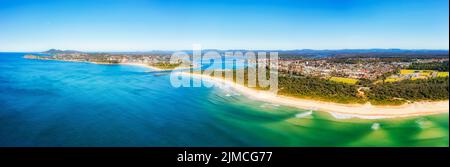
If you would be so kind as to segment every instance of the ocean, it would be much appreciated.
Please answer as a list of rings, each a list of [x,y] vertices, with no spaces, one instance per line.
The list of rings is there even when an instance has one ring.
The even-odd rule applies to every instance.
[[[449,114],[406,118],[366,120],[355,118],[340,118],[324,112],[301,109],[252,100],[229,87],[207,87],[175,88],[171,86],[169,73],[148,72],[146,68],[127,65],[100,65],[83,63],[23,59],[24,53],[0,53],[0,147],[18,146],[22,147],[35,146],[172,146],[180,147],[199,146],[406,146],[449,146]]]

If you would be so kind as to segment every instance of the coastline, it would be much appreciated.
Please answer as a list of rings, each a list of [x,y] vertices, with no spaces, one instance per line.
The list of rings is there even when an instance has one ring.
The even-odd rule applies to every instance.
[[[349,118],[374,119],[391,118],[409,117],[429,115],[440,114],[449,112],[449,101],[423,102],[416,102],[408,104],[404,104],[399,106],[383,106],[373,105],[369,103],[363,104],[343,104],[298,98],[271,94],[270,92],[252,89],[221,78],[212,77],[200,74],[181,72],[185,75],[191,75],[194,77],[205,79],[215,82],[224,84],[233,88],[239,92],[252,99],[272,103],[309,110],[327,112],[331,114],[336,118],[346,119]]]
[[[99,62],[83,61],[71,60],[67,60],[49,59],[43,59],[31,58],[23,57],[26,59],[35,59],[39,60],[54,61],[71,62],[85,63],[89,63],[99,65],[127,65],[138,66],[151,69],[157,71],[164,71],[164,69],[159,68],[145,64],[139,63],[103,63]]]
[[[178,67],[174,69],[163,69],[149,65],[140,63],[119,63],[116,65],[131,65],[138,66],[151,69],[157,71],[167,71],[178,70],[182,70],[192,68],[190,67]]]
[[[449,113],[449,100],[443,101],[427,102],[425,101],[399,105],[400,106],[389,106],[373,105],[369,103],[363,104],[345,104],[306,99],[273,94],[267,91],[257,90],[243,86],[223,78],[219,78],[195,73],[181,72],[176,72],[185,75],[189,75],[193,77],[204,79],[229,86],[251,99],[288,106],[303,109],[330,113],[334,117],[340,119],[356,118],[367,119],[397,118],[404,117],[409,117]],[[139,63],[123,63],[111,64],[105,63],[87,62],[87,63],[106,65],[129,65],[138,66],[157,71],[163,71],[166,69],[162,69],[145,64]],[[85,62],[87,61],[71,61],[74,62]]]
[[[129,65],[138,66],[151,69],[157,71],[164,71],[164,69],[162,69],[155,67],[145,64],[139,63],[118,63],[118,65]]]
[[[404,104],[397,106],[389,106],[373,105],[369,103],[363,104],[345,104],[298,98],[273,94],[267,91],[255,90],[225,79],[195,73],[183,72],[176,72],[185,75],[190,75],[190,76],[226,85],[241,93],[250,99],[272,103],[303,109],[329,113],[334,117],[340,119],[356,118],[365,119],[399,118],[449,113],[449,100],[443,101],[425,102],[427,101],[408,103],[410,104]],[[120,63],[127,65],[135,65],[156,70],[163,70],[158,68],[147,65],[136,63]]]

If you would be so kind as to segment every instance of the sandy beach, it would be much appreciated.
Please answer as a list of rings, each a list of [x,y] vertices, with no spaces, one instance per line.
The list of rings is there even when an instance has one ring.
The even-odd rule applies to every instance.
[[[326,112],[330,113],[337,118],[350,118],[373,119],[390,118],[407,117],[428,115],[445,113],[449,113],[449,101],[423,102],[417,102],[395,106],[387,106],[373,105],[369,103],[363,104],[344,104],[329,102],[305,99],[276,95],[267,91],[264,91],[252,89],[228,80],[223,79],[200,74],[191,74],[194,77],[232,87],[235,90],[252,99],[277,104],[309,110]],[[155,70],[163,70],[158,68],[143,64],[135,63],[122,63],[125,65],[134,65],[149,68]],[[188,76],[191,73],[183,72],[177,72]]]
[[[118,63],[121,65],[130,65],[139,66],[151,69],[157,71],[162,71],[165,69],[162,69],[155,67],[145,64],[139,63]]]
[[[248,97],[252,99],[277,104],[309,110],[316,111],[321,111],[331,113],[334,117],[343,119],[350,118],[373,119],[407,117],[448,113],[449,111],[449,100],[441,101],[425,102],[427,101],[410,103],[397,106],[387,106],[373,105],[369,103],[363,104],[345,104],[321,101],[291,97],[279,95],[276,95],[267,91],[257,90],[240,85],[228,80],[223,79],[200,74],[191,74],[194,77],[228,86]],[[143,67],[157,71],[163,71],[165,70],[145,64],[139,63],[119,63],[119,65],[130,65]],[[189,75],[191,73],[183,72],[176,72],[185,75]],[[102,64],[102,63],[89,62],[89,63]]]
[[[151,69],[155,71],[173,71],[171,70],[173,69],[163,69],[155,67],[150,65],[139,63],[119,63],[119,65],[130,65],[139,66]],[[178,67],[174,69],[173,70],[181,70],[190,69],[191,67]],[[194,67],[196,66],[192,67],[193,68],[196,68]]]
[[[330,112],[335,118],[354,118],[371,119],[390,118],[407,117],[427,115],[446,113],[449,113],[449,101],[427,102],[418,102],[396,106],[387,106],[371,105],[370,103],[362,104],[343,104],[305,99],[276,95],[266,91],[261,91],[249,88],[224,79],[198,74],[192,74],[193,77],[205,79],[230,86],[239,92],[252,99],[288,106],[295,107],[308,110]],[[189,75],[189,73],[184,73],[185,75]]]

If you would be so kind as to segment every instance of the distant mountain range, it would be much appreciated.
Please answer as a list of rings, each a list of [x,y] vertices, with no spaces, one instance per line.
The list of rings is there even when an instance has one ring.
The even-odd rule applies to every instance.
[[[41,53],[48,54],[69,54],[78,53],[82,53],[84,52],[73,50],[61,50],[55,49],[52,49],[48,50],[44,52]]]

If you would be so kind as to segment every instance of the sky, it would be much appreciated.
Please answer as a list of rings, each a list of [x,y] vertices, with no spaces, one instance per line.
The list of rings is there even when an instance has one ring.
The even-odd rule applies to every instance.
[[[162,50],[187,50],[192,49],[193,44],[199,44],[205,49],[281,49],[285,50],[296,49],[359,49],[382,48],[419,49],[449,49],[449,0],[443,0],[279,0],[114,0],[0,0],[0,51],[44,51],[52,48],[68,50],[93,51],[139,51]]]

